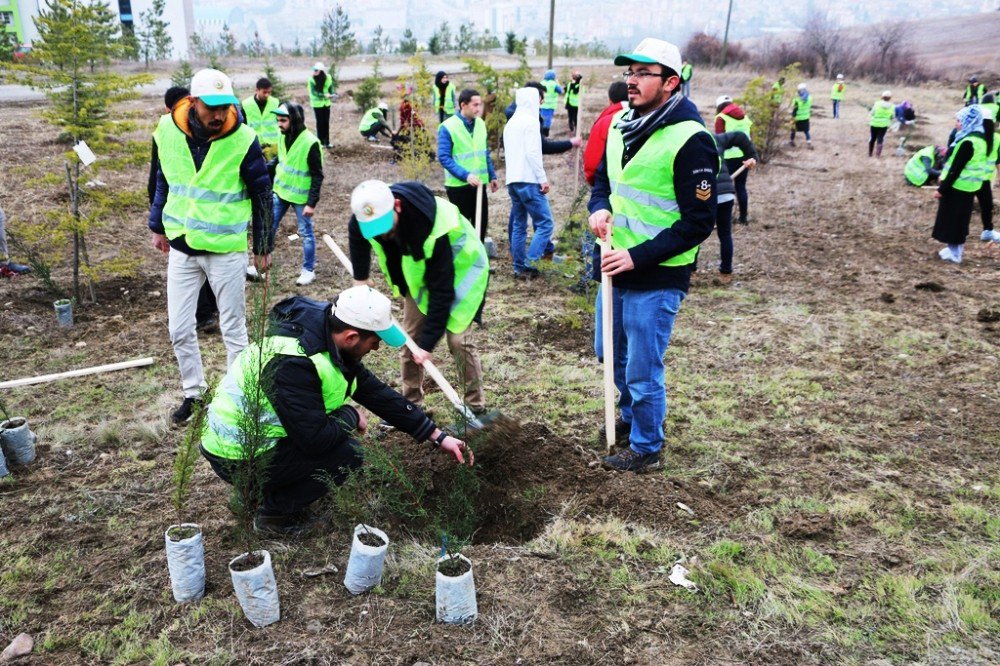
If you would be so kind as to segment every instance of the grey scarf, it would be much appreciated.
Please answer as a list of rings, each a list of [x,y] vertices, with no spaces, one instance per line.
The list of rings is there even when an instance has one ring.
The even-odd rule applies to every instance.
[[[633,144],[649,135],[663,124],[662,122],[675,108],[684,97],[676,93],[665,103],[653,111],[643,116],[636,117],[636,109],[629,110],[615,126],[622,132],[625,149],[630,152]]]

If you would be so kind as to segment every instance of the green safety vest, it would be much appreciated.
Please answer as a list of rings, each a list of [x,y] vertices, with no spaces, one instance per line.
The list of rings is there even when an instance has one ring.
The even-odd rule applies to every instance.
[[[665,127],[654,132],[623,169],[621,159],[624,152],[624,143],[621,130],[614,126],[609,132],[606,151],[606,161],[611,189],[610,199],[613,216],[612,245],[614,249],[629,249],[653,238],[665,229],[672,227],[681,217],[674,189],[674,160],[681,147],[692,137],[701,132],[708,133],[700,123],[689,120]],[[685,266],[695,262],[698,246],[660,262],[661,266]]]
[[[973,145],[973,156],[953,184],[954,189],[965,192],[975,192],[979,190],[983,182],[988,179],[992,168],[989,164],[985,139],[981,134],[975,133],[966,136],[955,145],[942,171],[941,180],[944,181],[947,177],[955,157],[962,143],[969,142]]]
[[[895,112],[895,105],[890,102],[882,100],[878,100],[873,106],[870,112],[870,126],[877,128],[889,127],[893,119]]]
[[[544,99],[541,105],[541,109],[555,109],[558,104],[559,94],[556,89],[558,87],[558,83],[553,80],[542,80],[542,85],[545,89]]]
[[[243,459],[241,421],[245,422],[248,411],[257,412],[264,440],[258,450],[258,455],[272,449],[280,439],[288,435],[280,421],[261,384],[260,373],[276,354],[308,358],[313,364],[320,379],[325,412],[329,414],[346,403],[356,387],[356,382],[349,383],[341,371],[332,361],[327,350],[307,357],[298,339],[284,336],[268,336],[260,343],[251,344],[240,353],[216,390],[209,406],[201,443],[205,451],[220,458],[231,460]],[[254,403],[259,392],[259,411]],[[246,406],[248,392],[250,405]]]
[[[308,157],[313,145],[319,145],[319,139],[308,129],[303,129],[293,143],[291,149],[287,149],[284,137],[278,144],[278,162],[276,167],[273,188],[274,194],[285,201],[295,204],[303,204],[307,203],[312,181],[308,163]],[[323,159],[323,151],[319,151],[322,163]]]
[[[749,137],[753,122],[746,117],[742,119],[736,119],[724,114],[720,113],[715,118],[723,118],[724,124],[725,132],[741,132]],[[723,159],[731,159],[740,158],[745,156],[744,152],[738,147],[733,147],[726,150],[723,155]]]
[[[693,72],[693,68],[691,64],[686,64],[681,67],[680,77],[682,81],[686,82],[690,80]]]
[[[154,134],[160,166],[169,188],[166,204],[163,209],[162,218],[165,234],[170,241],[184,235],[189,248],[216,253],[245,252],[247,248],[247,233],[252,215],[251,199],[240,175],[240,166],[248,150],[257,138],[255,132],[246,125],[239,125],[235,131],[225,137],[212,141],[200,169],[196,169],[185,133],[168,117],[169,122],[160,122]]]
[[[311,76],[308,82],[308,89],[310,100],[310,105],[314,108],[322,108],[331,106],[331,101],[328,96],[333,92],[333,84],[331,76],[327,72],[323,89],[319,90],[316,85],[315,78]]]
[[[452,156],[458,165],[477,176],[483,184],[489,181],[487,162],[487,133],[485,122],[479,117],[475,117],[473,131],[471,135],[466,127],[463,118],[456,114],[447,119],[442,125],[452,137]],[[445,187],[456,187],[468,184],[452,175],[449,171],[445,170]]]
[[[928,146],[916,152],[909,160],[904,167],[904,176],[911,185],[919,187],[924,185],[929,179],[928,168],[922,160],[929,157],[931,166],[933,166],[935,157],[935,146]]]
[[[444,93],[444,98],[442,101],[441,92],[435,84],[434,89],[434,108],[437,109],[443,107],[444,111],[447,115],[451,115],[455,113],[455,88],[453,83],[449,82]]]
[[[456,334],[462,333],[470,326],[484,299],[489,276],[489,268],[486,250],[469,221],[461,216],[456,206],[439,197],[435,197],[436,215],[432,230],[423,246],[424,258],[430,257],[438,238],[447,236],[451,246],[455,271],[454,286],[455,294],[447,324],[447,330]],[[412,297],[421,313],[428,315],[430,296],[425,283],[426,259],[416,260],[413,256],[404,254],[401,258],[402,271],[409,295]],[[376,237],[369,240],[384,275],[391,287],[394,296],[398,297],[401,293],[397,285],[393,284],[387,266],[385,251]]]
[[[385,118],[380,108],[376,107],[365,112],[359,124],[359,132],[363,133],[369,130],[378,122],[384,122]]]
[[[247,123],[256,133],[261,144],[278,144],[281,137],[276,115],[272,111],[276,110],[280,102],[276,97],[272,96],[267,99],[263,113],[259,107],[254,95],[243,100],[241,104],[243,108]]]
[[[984,117],[994,121],[997,120],[998,111],[1000,111],[1000,104],[995,102],[993,103],[986,103],[980,104]]]
[[[783,87],[780,83],[776,81],[772,86],[772,90],[771,99],[772,103],[778,104],[782,101],[783,95]]]
[[[807,98],[803,99],[797,95],[795,99],[795,106],[794,121],[810,120],[811,115],[812,95],[808,93]]]
[[[965,90],[964,100],[968,101],[974,96],[980,101],[986,93],[986,88],[985,84],[977,84],[974,88],[970,83]]]
[[[573,107],[579,107],[579,99],[582,93],[582,83],[575,85],[569,84],[567,88],[566,105]]]
[[[831,99],[839,101],[843,99],[845,94],[845,85],[842,83],[835,83],[831,90]]]

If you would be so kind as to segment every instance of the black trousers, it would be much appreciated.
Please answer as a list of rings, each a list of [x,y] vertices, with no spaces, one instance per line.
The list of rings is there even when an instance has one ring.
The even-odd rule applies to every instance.
[[[979,204],[980,208],[983,231],[993,231],[993,204],[992,183],[988,180],[983,182],[982,186],[976,193],[976,198]]]
[[[330,145],[329,130],[330,107],[314,107],[315,117],[317,129],[317,136],[322,146],[326,147]]]
[[[736,191],[736,196],[739,207],[739,221],[743,224],[747,224],[748,214],[748,194],[746,184],[749,173],[748,169],[733,179],[734,184]],[[731,175],[741,167],[746,157],[732,158],[726,160],[727,169]]]
[[[578,107],[572,106],[567,105],[568,124],[569,130],[571,134],[575,134],[577,126],[578,116]]]
[[[477,198],[476,189],[470,185],[446,187],[447,196],[450,202],[457,206],[463,216],[475,227],[476,198]],[[487,184],[482,184],[483,191],[481,207],[481,223],[480,240],[484,241],[487,235],[488,221],[488,198],[485,189]]]
[[[870,126],[870,139],[868,147],[869,152],[869,156],[871,156],[876,143],[881,144],[883,143],[888,127],[878,127]]]
[[[336,485],[342,484],[351,471],[363,464],[357,440],[349,439],[315,457],[308,457],[292,444],[283,439],[279,441],[267,469],[260,512],[265,515],[288,515],[302,510],[328,493],[329,487],[322,477],[328,474]],[[208,461],[217,475],[226,482],[232,484],[234,467],[238,462],[217,457],[201,449],[202,454]]]
[[[196,322],[200,323],[205,322],[216,316],[218,309],[215,296],[207,279],[199,293],[196,309]]]

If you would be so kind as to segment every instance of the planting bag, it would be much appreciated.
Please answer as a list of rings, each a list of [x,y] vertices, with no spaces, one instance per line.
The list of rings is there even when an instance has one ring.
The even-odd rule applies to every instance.
[[[171,526],[164,534],[168,566],[173,596],[176,602],[183,603],[200,600],[203,596],[205,585],[204,543],[200,526],[192,523]],[[194,536],[178,541],[171,540],[169,533],[173,527],[192,528],[198,530]]]
[[[1,447],[0,450],[0,478],[4,477],[9,475],[9,470],[6,463],[6,459]]]
[[[453,577],[444,575],[440,571],[436,571],[436,617],[439,622],[450,624],[467,624],[475,620],[478,614],[475,586],[471,561],[462,554],[456,557],[466,562],[469,566],[469,570],[459,576]],[[446,556],[438,559],[438,565],[450,558]]]
[[[32,462],[36,456],[36,451],[35,447],[36,435],[30,430],[26,419],[22,417],[17,417],[0,423],[0,443],[11,464],[26,465]]]
[[[236,571],[232,568],[234,563],[243,558],[246,554],[241,555],[230,561],[229,566],[235,592],[246,617],[255,627],[265,627],[280,620],[280,609],[277,588],[269,552],[266,550],[256,551],[263,556],[263,562],[253,569],[245,571]]]
[[[344,584],[351,594],[358,595],[371,589],[380,584],[389,540],[386,534],[382,530],[360,524],[355,527],[351,551],[345,574]],[[359,535],[367,532],[383,539],[383,545],[376,547],[366,545],[359,540]]]

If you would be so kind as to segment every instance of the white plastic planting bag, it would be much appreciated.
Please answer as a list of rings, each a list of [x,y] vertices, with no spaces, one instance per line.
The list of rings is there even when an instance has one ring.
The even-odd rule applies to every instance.
[[[179,525],[174,525],[167,529],[164,535],[168,566],[173,596],[176,602],[182,603],[200,600],[203,596],[205,583],[204,543],[200,526],[192,523],[186,523]],[[192,528],[198,531],[193,536],[179,541],[171,540],[170,530],[177,528]]]
[[[438,570],[436,574],[436,617],[439,622],[450,624],[466,624],[475,620],[478,614],[475,586],[471,561],[463,555],[455,556],[467,563],[469,567],[468,571],[456,577],[446,576]],[[452,557],[446,556],[438,559],[438,568],[442,562]]]
[[[263,556],[263,562],[253,569],[245,571],[233,571],[233,564],[244,558],[245,554],[230,560],[229,567],[235,592],[246,617],[255,627],[264,627],[277,622],[280,618],[279,598],[270,555],[267,550],[254,551]]]
[[[351,551],[345,574],[344,584],[351,594],[357,595],[367,591],[378,585],[381,581],[389,539],[383,531],[360,523],[355,528]],[[376,547],[367,545],[359,541],[359,535],[366,532],[370,533],[382,539],[384,545]]]
[[[6,459],[1,446],[0,448],[0,478],[7,476],[10,473],[6,464]]]
[[[22,417],[17,417],[0,423],[0,441],[3,449],[12,464],[26,465],[32,462],[36,456],[36,450],[35,445],[36,435],[29,430],[27,420]]]

